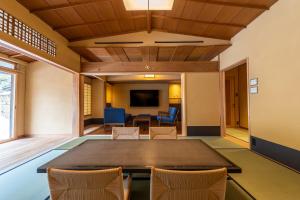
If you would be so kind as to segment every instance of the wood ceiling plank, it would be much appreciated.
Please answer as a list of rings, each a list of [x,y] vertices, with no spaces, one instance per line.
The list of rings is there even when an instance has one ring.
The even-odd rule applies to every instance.
[[[140,47],[140,51],[142,55],[143,59],[144,62],[153,61],[157,61],[158,57],[158,49],[160,48],[152,46],[150,47]]]
[[[237,23],[248,24],[250,23],[256,18],[264,12],[265,11],[259,10],[255,10],[247,8],[243,8],[231,21],[231,23]]]
[[[114,59],[112,57],[105,48],[91,47],[93,48],[88,48],[86,49],[93,53],[96,57],[100,59],[101,61],[106,62],[114,61]]]
[[[151,11],[147,11],[147,32],[150,33],[151,33],[152,29],[152,16]]]
[[[193,51],[188,58],[187,61],[209,61],[216,57],[217,56],[226,49],[232,45],[212,45],[210,46],[203,46],[195,47]]]
[[[99,25],[105,23],[120,23],[122,21],[127,22],[129,21],[134,22],[131,20],[138,19],[146,19],[146,16],[144,15],[138,15],[140,16],[129,17],[131,18],[116,19],[112,19],[96,21],[88,22],[78,23],[78,22],[74,24],[70,25],[63,25],[54,27],[54,30],[64,29],[77,27],[89,25]]]
[[[157,61],[170,61],[172,56],[173,56],[174,52],[176,48],[177,47],[159,47],[158,52],[158,56]]]
[[[127,56],[129,60],[129,61],[133,62],[142,61],[143,59],[143,57],[139,47],[129,47],[127,48],[123,48],[123,49]]]
[[[181,16],[180,17],[182,18],[195,20],[197,19],[199,14],[203,8],[205,4],[203,3],[196,2],[192,1],[186,1],[186,3],[183,11]]]
[[[247,8],[263,10],[267,10],[270,8],[267,6],[259,4],[247,3],[240,3],[236,1],[229,1],[213,0],[208,0],[210,1],[204,0],[189,0],[192,1],[203,3],[215,5],[224,6],[239,7],[243,8]]]
[[[129,60],[123,48],[121,47],[110,47],[106,48],[108,52],[112,57],[114,60],[115,61],[122,61],[124,62],[129,61]]]
[[[85,0],[87,1],[71,2],[67,3],[62,1],[60,1],[61,3],[56,5],[52,5],[33,9],[30,10],[30,12],[34,13],[47,11],[51,10],[55,10],[59,9],[72,7],[80,5],[86,5],[86,4],[98,2],[103,1],[110,1],[108,0]],[[23,1],[18,1],[21,2]]]
[[[226,26],[233,27],[244,28],[247,26],[243,24],[228,23],[224,22],[207,21],[201,20],[196,20],[181,18],[174,17],[170,17],[159,15],[154,15],[151,17],[156,18],[167,19],[171,21],[172,20],[176,20],[180,22],[184,22],[191,23],[189,22],[204,24],[209,25]]]
[[[73,7],[84,20],[86,22],[94,22],[99,21],[116,19],[117,18],[115,14],[114,9],[110,1],[101,1],[103,2],[98,2],[87,4],[76,6]]]
[[[218,14],[214,20],[214,22],[222,23],[226,23],[230,24],[233,18],[243,10],[243,8],[237,7],[223,7]],[[239,23],[245,27],[245,25],[247,24],[243,23]],[[233,22],[232,24],[234,24]]]
[[[221,38],[229,40],[235,35],[242,30],[242,28],[234,27],[230,27],[226,26],[222,27],[223,26],[217,26],[209,25],[207,29],[203,32],[203,35],[211,35],[213,37],[217,38]]]
[[[182,14],[186,3],[186,0],[175,0],[173,6],[172,10],[170,11],[165,12],[166,16],[175,17],[181,17]]]
[[[139,19],[135,19],[133,20],[135,25],[135,29],[138,30],[147,30],[147,18],[137,18]]]
[[[94,62],[102,61],[101,59],[96,56],[96,55],[86,48],[84,47],[74,47],[70,46],[71,49],[73,50],[81,56],[85,58],[86,60]]]
[[[76,23],[74,24],[78,23],[82,23],[86,22],[82,19],[81,15],[79,15],[77,10],[72,8],[67,8],[63,9],[58,9],[53,12],[57,14],[55,15],[57,15],[64,21],[66,25],[70,25]]]
[[[137,31],[142,31],[147,30],[149,33],[152,29],[181,34],[193,35],[221,39],[230,39],[242,29],[250,23],[278,0],[175,0],[172,11],[151,11],[153,17],[147,17],[146,11],[126,11],[122,0],[31,0],[29,4],[27,0],[17,0],[56,30],[61,33],[69,40],[78,40],[117,35]]]
[[[192,52],[195,47],[193,46],[180,46],[176,47],[175,51],[171,59],[171,61],[185,61],[189,56]]]

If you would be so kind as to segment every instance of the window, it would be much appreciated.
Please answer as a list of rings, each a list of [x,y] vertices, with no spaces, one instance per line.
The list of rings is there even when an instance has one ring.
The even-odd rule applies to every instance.
[[[15,64],[7,62],[0,60],[0,67],[2,67],[10,69],[15,69]]]
[[[0,9],[0,31],[1,31],[18,39],[38,49],[47,53],[52,56],[56,56],[56,46],[55,42],[51,40],[25,24],[11,15],[4,11]]]
[[[91,97],[91,86],[90,84],[86,84],[85,82],[84,87],[84,113],[85,117],[87,115],[91,115],[92,106],[91,103],[92,98]]]
[[[6,140],[9,139],[13,136],[14,120],[14,108],[15,84],[15,76],[14,74],[0,71],[0,141]],[[0,66],[9,68],[13,69],[14,68],[14,64],[8,63],[5,62],[0,60]]]

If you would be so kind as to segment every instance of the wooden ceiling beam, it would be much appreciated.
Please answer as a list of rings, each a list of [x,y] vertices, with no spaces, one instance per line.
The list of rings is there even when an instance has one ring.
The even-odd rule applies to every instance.
[[[173,20],[178,20],[188,22],[200,23],[202,24],[213,25],[226,26],[240,28],[246,28],[246,25],[241,24],[229,23],[215,22],[202,20],[198,20],[188,19],[176,17],[171,17],[160,15],[152,15],[152,17],[157,18]]]
[[[59,26],[52,28],[55,30],[60,30],[70,28],[74,28],[89,25],[95,25],[105,23],[109,23],[120,22],[121,20],[125,20],[140,19],[147,18],[147,31],[149,34],[152,30],[153,29],[152,24],[152,17],[156,18],[165,19],[175,20],[179,20],[187,22],[202,23],[200,24],[215,25],[224,26],[240,28],[246,28],[246,26],[242,24],[229,23],[215,22],[200,20],[184,19],[186,18],[171,17],[160,15],[152,15],[152,14],[148,12],[146,16],[144,15],[139,15],[127,18],[117,19],[104,20],[92,22],[79,23],[77,24],[63,26]]]
[[[219,72],[219,65],[217,61],[208,61],[186,62],[155,62],[148,62],[90,62],[82,63],[81,68],[81,74],[94,74],[109,73],[130,72],[186,72]],[[150,68],[146,68],[147,64]]]
[[[206,1],[208,0],[188,0],[191,1],[203,3],[218,5],[223,6],[229,6],[234,7],[247,8],[263,10],[269,10],[270,8],[268,6],[255,4],[249,3],[230,2],[226,1],[214,0]]]
[[[95,25],[105,23],[111,23],[118,22],[124,20],[125,20],[142,19],[148,17],[144,15],[138,15],[134,16],[125,18],[115,19],[104,20],[91,22],[87,22],[75,24],[63,26],[57,26],[52,29],[55,30],[59,30],[69,28],[73,28],[82,26],[91,25]]]
[[[38,8],[30,10],[31,13],[34,13],[46,11],[54,10],[66,8],[77,6],[84,5],[91,3],[103,2],[104,1],[110,1],[108,0],[86,0],[88,1],[80,2],[71,2],[58,5],[49,6],[41,8]]]

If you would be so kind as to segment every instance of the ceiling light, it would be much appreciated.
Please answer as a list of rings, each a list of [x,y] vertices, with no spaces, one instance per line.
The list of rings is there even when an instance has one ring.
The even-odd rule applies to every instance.
[[[164,10],[172,10],[174,0],[123,0],[126,10]]]
[[[146,74],[145,73],[144,78],[155,78],[155,75],[153,74]]]

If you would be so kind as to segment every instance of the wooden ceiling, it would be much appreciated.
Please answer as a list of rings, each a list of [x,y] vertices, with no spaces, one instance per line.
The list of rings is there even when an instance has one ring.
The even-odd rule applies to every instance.
[[[75,51],[82,56],[89,62],[130,62],[153,61],[163,61],[167,62],[176,61],[210,61],[231,45],[211,45],[209,46],[197,46],[159,47],[107,47],[103,48],[97,47],[92,47],[88,48],[84,47],[70,47]]]
[[[5,55],[9,57],[9,58],[13,58],[18,59],[20,60],[28,63],[36,61],[36,60],[22,54],[16,52],[12,50],[8,49],[5,47],[0,46],[0,53]]]
[[[152,30],[215,38],[229,40],[257,17],[272,6],[278,0],[175,0],[172,11],[126,11],[122,0],[25,0],[17,0],[23,5],[51,26],[52,28],[60,33],[70,41],[76,41],[85,39],[101,37],[148,30],[149,33]],[[168,49],[163,50],[168,51]]]

